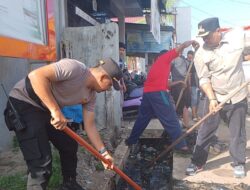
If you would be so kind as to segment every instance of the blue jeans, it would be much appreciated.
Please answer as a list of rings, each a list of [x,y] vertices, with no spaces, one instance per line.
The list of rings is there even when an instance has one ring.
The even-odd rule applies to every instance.
[[[144,93],[143,96],[142,102],[140,106],[138,116],[135,123],[131,133],[126,142],[128,145],[137,143],[138,140],[140,136],[143,132],[149,123],[151,119],[151,118],[156,117],[158,118],[165,130],[169,135],[171,140],[172,141],[176,140],[182,133],[178,118],[172,103],[171,103],[170,99],[170,95],[165,91],[162,91],[158,92],[154,92]],[[186,144],[185,140],[183,140],[178,144],[177,143],[176,148],[179,149],[186,145]]]

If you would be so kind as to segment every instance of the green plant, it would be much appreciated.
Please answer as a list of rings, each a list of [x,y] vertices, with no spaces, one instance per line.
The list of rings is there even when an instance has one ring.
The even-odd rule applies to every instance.
[[[99,171],[103,171],[104,169],[104,168],[101,162],[98,162],[95,166],[96,170]]]
[[[61,171],[60,159],[59,154],[57,151],[53,151],[53,155],[52,170],[52,175],[49,182],[48,189],[49,190],[53,190],[57,188],[62,182]]]
[[[19,144],[15,135],[12,140],[12,150],[13,152],[17,152],[19,149]]]
[[[81,147],[79,147],[79,152],[82,153],[86,153],[87,152],[86,149],[85,149]]]
[[[26,188],[26,177],[23,176],[26,176],[22,173],[17,173],[17,174],[9,176],[1,176],[0,179],[0,189],[3,190],[25,190]]]

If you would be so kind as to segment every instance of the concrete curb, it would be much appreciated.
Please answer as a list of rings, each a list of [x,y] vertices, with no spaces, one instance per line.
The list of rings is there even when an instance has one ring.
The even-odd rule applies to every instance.
[[[108,190],[115,189],[115,184],[117,184],[120,176],[113,171],[111,170],[106,170],[103,172],[104,171],[99,172],[97,171],[93,173],[93,179],[92,183],[91,184],[88,188],[90,190],[96,190],[101,188],[103,190]],[[127,146],[125,145],[124,140],[117,146],[117,147],[114,154],[113,155],[114,161],[115,159],[115,164],[119,169],[123,170],[125,163],[129,154],[129,150]],[[99,179],[104,179],[101,181],[97,179]],[[99,177],[94,177],[97,175]]]

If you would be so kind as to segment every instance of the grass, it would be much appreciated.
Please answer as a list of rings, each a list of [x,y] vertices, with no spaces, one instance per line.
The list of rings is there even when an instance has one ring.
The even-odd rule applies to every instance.
[[[26,188],[26,177],[24,177],[24,174],[18,173],[17,174],[10,176],[1,176],[0,179],[0,189],[3,190],[25,190]]]
[[[95,166],[96,170],[99,171],[104,171],[105,169],[101,162],[102,161],[98,162]]]
[[[49,182],[48,189],[49,190],[53,190],[59,187],[59,186],[62,182],[61,169],[59,153],[56,151],[54,151],[53,154],[53,159],[52,172],[53,172]]]
[[[78,150],[80,153],[85,153],[89,151],[85,151],[87,150],[81,147],[80,146]]]
[[[6,176],[0,176],[0,190],[26,190],[27,176],[25,173],[15,173],[17,174]],[[53,162],[52,169],[53,173],[50,179],[48,187],[48,190],[54,190],[58,188],[62,181],[61,172],[60,160],[59,155],[57,151],[53,151]]]
[[[19,150],[19,144],[15,135],[12,140],[12,151],[14,152],[18,152]]]

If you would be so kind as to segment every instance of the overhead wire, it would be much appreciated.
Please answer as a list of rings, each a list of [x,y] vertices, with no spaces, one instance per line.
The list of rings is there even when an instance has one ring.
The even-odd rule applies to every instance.
[[[245,5],[249,5],[250,7],[250,3],[248,2],[235,0],[224,0],[226,1],[230,1],[234,3]]]
[[[194,9],[199,11],[204,14],[208,15],[212,17],[213,17],[217,16],[215,15],[203,10],[192,5],[183,0],[181,2],[189,6]],[[220,20],[230,25],[236,25],[231,22],[227,20],[223,19],[220,18]]]
[[[193,6],[192,3],[187,0],[180,0],[177,2],[179,3],[175,5],[178,6],[178,4],[182,4],[182,3],[189,7],[195,11],[199,11],[200,16],[198,16],[193,16],[197,14],[192,14],[191,17],[194,22],[191,23],[192,33],[192,35],[195,35],[194,29],[196,26],[201,20],[200,15],[201,17],[202,16],[201,13],[209,16],[210,17],[214,17],[219,15],[215,15],[215,12],[212,13],[208,11],[201,9],[200,9],[198,5]],[[220,20],[224,23],[223,26],[228,28],[229,27],[233,27],[231,28],[237,27],[239,26],[239,22],[238,24],[239,18],[237,20],[234,16],[232,19],[230,17],[230,21],[223,18],[220,18]],[[235,8],[235,4],[229,2],[227,2],[232,0],[230,0],[222,0],[224,1],[223,3],[222,1],[223,5],[226,5],[222,8],[230,10],[231,6]],[[243,16],[247,19],[240,19],[240,21],[244,20],[246,21],[250,21],[247,17],[250,17],[244,14]],[[246,5],[245,7],[241,5],[240,4],[238,8],[243,7],[245,10],[247,7]],[[216,1],[216,8],[219,8],[218,1]],[[205,3],[212,3],[211,0],[207,0],[209,1],[205,1]],[[240,1],[234,2],[236,3],[245,3],[241,1]],[[247,5],[249,4],[250,6],[250,3],[246,3]],[[221,3],[222,2],[220,0],[219,2]],[[229,26],[225,26],[225,24],[227,25]],[[204,3],[204,2],[203,0],[202,3]],[[244,24],[240,25],[243,26]],[[249,23],[250,23],[250,22],[246,22]],[[246,24],[248,25],[250,24]]]

